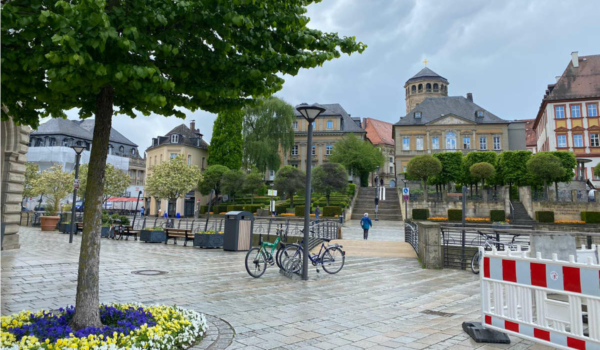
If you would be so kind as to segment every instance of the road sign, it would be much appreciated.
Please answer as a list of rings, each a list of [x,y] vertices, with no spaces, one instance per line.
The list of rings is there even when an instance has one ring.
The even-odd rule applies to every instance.
[[[74,189],[79,189],[80,184],[80,180],[79,179],[75,179],[74,182]]]
[[[409,195],[409,188],[405,187],[404,189],[403,187],[403,195],[405,195],[405,196]]]
[[[403,197],[403,201],[407,202],[409,200],[409,196],[408,195],[404,195]]]
[[[270,190],[269,188],[268,192],[268,196],[277,196],[277,190]]]

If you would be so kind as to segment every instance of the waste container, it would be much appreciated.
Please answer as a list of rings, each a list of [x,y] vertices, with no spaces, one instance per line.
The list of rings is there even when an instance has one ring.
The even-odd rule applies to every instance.
[[[250,249],[252,242],[251,242],[254,218],[252,213],[244,211],[232,211],[225,214],[224,236],[223,249],[227,251],[246,251]]]

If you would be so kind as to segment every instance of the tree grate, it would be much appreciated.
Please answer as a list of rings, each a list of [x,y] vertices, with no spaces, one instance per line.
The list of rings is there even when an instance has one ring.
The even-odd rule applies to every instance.
[[[430,310],[426,310],[419,312],[423,314],[434,315],[444,317],[451,317],[455,315],[455,313],[450,313],[438,311]]]
[[[167,271],[153,270],[140,270],[136,271],[133,271],[130,273],[138,275],[150,276],[163,275],[168,273]]]

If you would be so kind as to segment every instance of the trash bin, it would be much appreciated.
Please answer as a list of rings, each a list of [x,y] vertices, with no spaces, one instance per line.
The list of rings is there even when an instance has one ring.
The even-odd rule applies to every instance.
[[[250,250],[252,242],[251,243],[254,217],[252,213],[244,211],[232,211],[226,213],[225,217],[223,249],[227,251],[245,251]]]

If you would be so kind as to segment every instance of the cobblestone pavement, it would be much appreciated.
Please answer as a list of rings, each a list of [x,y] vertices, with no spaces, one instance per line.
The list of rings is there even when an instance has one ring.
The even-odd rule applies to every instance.
[[[414,258],[372,258],[348,257],[345,268],[337,275],[317,274],[314,269],[310,269],[310,281],[289,280],[272,267],[259,279],[250,278],[244,268],[244,252],[235,253],[174,245],[140,243],[135,241],[116,241],[103,239],[101,253],[100,297],[102,302],[131,302],[177,304],[210,315],[208,320],[220,330],[216,335],[214,331],[206,337],[211,343],[200,343],[196,348],[223,349],[229,342],[218,340],[234,338],[229,349],[487,349],[542,349],[530,342],[515,338],[510,346],[475,344],[461,329],[462,321],[479,319],[479,283],[476,276],[468,272],[452,270],[424,270]],[[74,303],[80,237],[76,236],[73,244],[68,244],[68,235],[50,233],[28,228],[20,231],[21,250],[2,252],[1,311],[4,315],[22,310],[53,309]],[[132,274],[132,270],[167,270],[165,275],[149,276]],[[455,314],[449,318],[428,314],[426,309]]]

